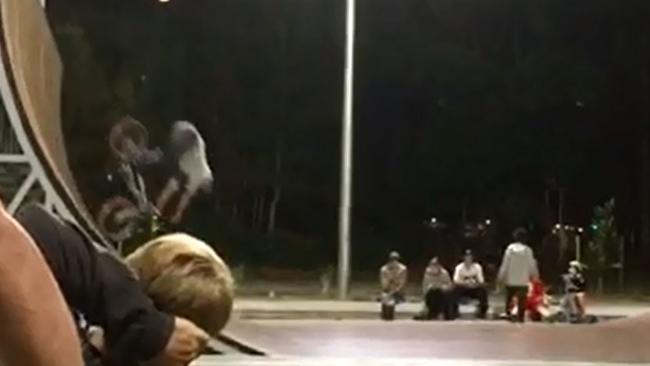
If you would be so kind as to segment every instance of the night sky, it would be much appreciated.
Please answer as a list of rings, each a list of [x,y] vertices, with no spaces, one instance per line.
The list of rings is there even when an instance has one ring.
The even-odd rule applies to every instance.
[[[624,233],[640,232],[643,150],[650,115],[648,2],[633,0],[518,1],[512,0],[358,0],[355,94],[354,215],[353,238],[360,255],[383,256],[388,248],[398,246],[414,254],[431,239],[421,222],[435,215],[454,228],[465,222],[493,219],[498,229],[494,240],[505,246],[509,232],[518,225],[528,226],[541,238],[556,221],[557,187],[566,189],[566,222],[588,226],[594,206],[612,197],[617,198],[619,226]],[[217,235],[204,228],[206,209],[224,220],[223,228],[239,227],[244,235],[262,231],[266,223],[252,212],[256,199],[268,204],[278,181],[283,190],[278,209],[277,230],[332,255],[335,242],[339,183],[338,171],[343,68],[344,2],[329,0],[235,1],[175,0],[167,4],[141,0],[98,1],[50,0],[50,15],[66,66],[65,110],[73,161],[92,207],[103,199],[96,186],[104,175],[93,162],[107,158],[107,152],[77,141],[83,137],[95,141],[102,139],[115,117],[128,112],[145,122],[155,138],[161,139],[174,119],[190,119],[204,132],[217,182],[214,194],[198,201],[187,225],[210,237]],[[281,174],[275,175],[276,152],[282,154]],[[83,33],[63,32],[64,25],[74,25]],[[232,250],[233,256],[250,255]],[[546,208],[545,191],[551,198]]]

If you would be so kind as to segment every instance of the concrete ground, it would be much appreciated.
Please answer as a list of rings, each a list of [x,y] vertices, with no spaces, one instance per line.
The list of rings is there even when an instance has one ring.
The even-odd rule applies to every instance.
[[[422,307],[417,303],[403,304],[400,310],[405,319],[388,322],[377,321],[378,304],[370,301],[359,302],[259,299],[242,299],[237,302],[233,320],[226,329],[227,335],[256,349],[264,352],[267,356],[253,356],[238,354],[228,354],[224,356],[204,356],[196,362],[196,366],[228,365],[275,366],[316,366],[327,365],[342,366],[364,364],[368,366],[401,365],[456,365],[463,366],[486,365],[500,366],[565,365],[612,365],[634,363],[650,363],[650,314],[650,304],[626,301],[598,301],[590,304],[590,312],[598,315],[625,316],[630,318],[603,322],[593,325],[546,324],[512,324],[501,321],[418,322],[406,319]]]
[[[377,318],[379,309],[379,303],[375,301],[347,301],[325,300],[285,299],[245,298],[238,299],[235,305],[235,313],[238,318],[243,319],[342,319]],[[650,302],[644,302],[624,300],[590,300],[588,307],[589,313],[600,316],[623,316],[628,317],[650,312]],[[410,318],[421,310],[423,306],[421,302],[412,301],[398,305],[397,315]],[[495,312],[500,312],[502,308],[502,297],[494,296],[489,300]]]
[[[364,366],[629,366],[629,364],[623,363],[600,363],[578,362],[556,362],[524,361],[472,360],[455,360],[433,359],[428,358],[420,359],[410,358],[412,359],[403,358],[391,359],[387,358],[381,359],[365,360],[346,358],[309,358],[273,357],[254,359],[235,357],[206,357],[194,362],[191,366],[358,366],[363,362]]]

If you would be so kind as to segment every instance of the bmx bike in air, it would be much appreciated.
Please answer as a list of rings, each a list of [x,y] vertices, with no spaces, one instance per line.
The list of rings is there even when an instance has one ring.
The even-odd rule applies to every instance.
[[[149,138],[148,130],[138,121],[128,116],[119,121],[111,130],[109,137],[109,145],[111,153],[117,161],[118,166],[115,174],[126,188],[126,192],[111,197],[102,204],[97,215],[97,223],[106,236],[116,244],[118,250],[122,253],[124,243],[136,237],[146,241],[164,232],[164,223],[154,204],[150,200],[147,193],[146,185],[141,173],[142,168],[160,163],[164,155],[159,148],[153,149],[148,148]],[[113,175],[109,175],[109,180],[113,180]]]
[[[175,225],[180,223],[193,197],[200,192],[210,193],[213,181],[212,172],[208,163],[205,143],[197,128],[189,121],[176,121],[171,129],[168,154],[164,157],[165,163],[161,164],[163,160],[163,152],[160,148],[149,149],[149,135],[142,123],[128,116],[117,122],[110,132],[109,141],[110,151],[118,163],[117,174],[126,188],[125,192],[109,198],[101,207],[97,219],[98,225],[109,238],[118,244],[121,253],[122,244],[126,241],[137,239],[142,242],[152,239],[166,230],[167,221],[162,217],[173,196],[179,196],[177,204],[173,207],[169,223]],[[173,166],[168,177],[167,183],[154,204],[149,198],[145,182],[142,176],[142,169],[153,167],[160,168],[167,166]]]

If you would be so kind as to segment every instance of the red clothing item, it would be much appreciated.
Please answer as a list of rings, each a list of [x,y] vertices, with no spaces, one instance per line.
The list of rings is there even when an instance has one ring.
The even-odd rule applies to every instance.
[[[529,291],[526,300],[525,310],[531,320],[536,321],[542,321],[542,316],[539,310],[540,307],[545,305],[545,284],[537,279],[529,284]],[[513,298],[511,305],[511,310],[516,312],[517,304],[517,299]]]
[[[538,280],[532,281],[529,287],[529,291],[526,303],[526,311],[528,312],[531,319],[536,321],[541,320],[542,316],[539,312],[539,307],[544,305],[545,295],[545,288],[544,283]]]

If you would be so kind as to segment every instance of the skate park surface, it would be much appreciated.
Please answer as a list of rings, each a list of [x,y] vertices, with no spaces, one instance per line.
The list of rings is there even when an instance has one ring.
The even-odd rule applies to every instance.
[[[411,320],[410,316],[421,304],[405,304],[397,321],[387,322],[378,320],[378,303],[370,302],[260,300],[243,300],[237,304],[234,317],[224,332],[227,338],[246,346],[247,351],[227,351],[220,355],[205,355],[193,364],[201,366],[224,365],[285,365],[369,365],[493,365],[498,366],[523,365],[595,365],[650,364],[650,304],[634,302],[595,302],[591,307],[593,314],[614,319],[590,325],[525,323],[515,324],[503,321],[483,321],[473,320],[420,322]]]

